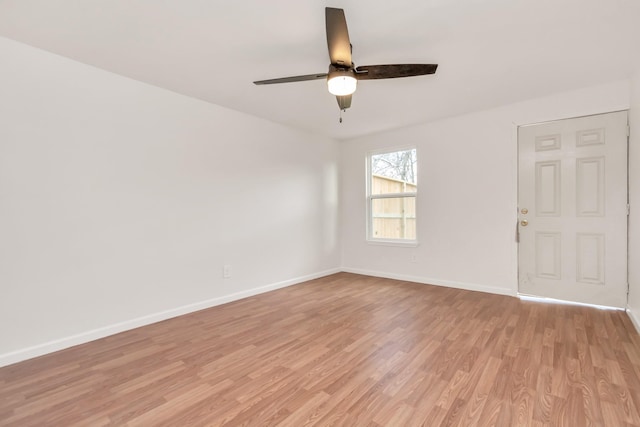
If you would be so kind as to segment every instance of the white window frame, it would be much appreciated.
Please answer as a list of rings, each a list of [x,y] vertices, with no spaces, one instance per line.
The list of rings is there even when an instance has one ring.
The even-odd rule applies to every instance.
[[[372,156],[381,154],[412,150],[416,150],[416,160],[419,156],[417,146],[406,146],[377,150],[368,152],[365,160],[366,164],[366,237],[367,243],[377,245],[396,246],[415,247],[419,245],[417,237],[418,235],[418,199],[419,185],[416,181],[416,193],[391,193],[379,195],[372,195],[372,180],[373,176],[371,168],[371,164]],[[373,231],[372,201],[377,199],[394,198],[406,198],[411,197],[415,198],[416,212],[416,239],[399,239],[377,238],[372,235]]]

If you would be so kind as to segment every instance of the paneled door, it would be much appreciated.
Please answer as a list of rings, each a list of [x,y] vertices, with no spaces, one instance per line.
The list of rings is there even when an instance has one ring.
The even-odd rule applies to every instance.
[[[625,111],[518,127],[519,165],[518,226],[519,292],[523,294],[591,304],[623,308],[627,301],[627,173],[628,119]]]

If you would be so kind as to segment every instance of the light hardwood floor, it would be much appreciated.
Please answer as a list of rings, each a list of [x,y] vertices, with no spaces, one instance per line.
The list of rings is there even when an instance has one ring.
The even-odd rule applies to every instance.
[[[0,426],[130,425],[135,426],[246,425],[437,426],[441,425],[480,426],[640,426],[640,340],[625,312],[519,301],[515,298],[342,273],[158,323],[0,369]]]

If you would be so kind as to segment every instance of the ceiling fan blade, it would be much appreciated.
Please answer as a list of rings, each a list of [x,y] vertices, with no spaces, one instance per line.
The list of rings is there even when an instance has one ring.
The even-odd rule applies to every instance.
[[[328,74],[324,73],[318,73],[316,74],[304,75],[288,77],[272,79],[256,81],[252,82],[257,85],[273,84],[282,83],[296,82],[312,80],[325,79]]]
[[[346,67],[352,67],[351,48],[345,16],[343,9],[333,8],[325,8],[327,42],[331,64],[338,65],[342,65]]]
[[[407,77],[434,74],[438,66],[437,64],[393,64],[391,65],[381,65],[361,66],[356,68],[356,77],[360,80],[383,79]]]
[[[336,97],[340,110],[345,110],[351,107],[352,95],[346,95],[344,96],[336,96]]]

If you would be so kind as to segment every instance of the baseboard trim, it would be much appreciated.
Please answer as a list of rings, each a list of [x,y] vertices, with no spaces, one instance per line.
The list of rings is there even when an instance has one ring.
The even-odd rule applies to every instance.
[[[629,307],[628,306],[626,310],[628,317],[629,317],[637,332],[640,334],[640,318],[636,312],[636,311]]]
[[[230,302],[308,281],[341,272],[340,268],[335,268],[251,289],[171,309],[125,321],[55,340],[0,355],[0,367],[6,366],[26,360],[82,344],[122,332],[158,322]]]
[[[461,289],[466,290],[483,292],[487,293],[511,296],[516,296],[512,289],[501,288],[466,282],[461,282],[438,279],[391,273],[369,270],[344,267],[341,270],[345,272],[392,279],[412,282],[431,285]]]

